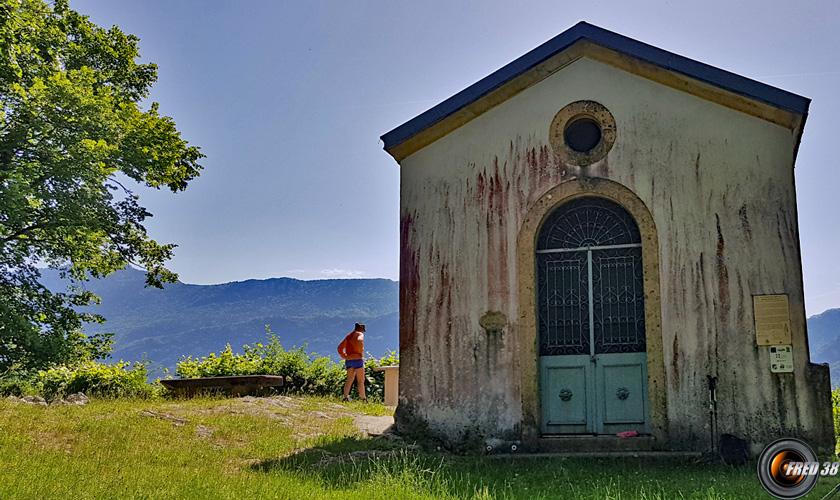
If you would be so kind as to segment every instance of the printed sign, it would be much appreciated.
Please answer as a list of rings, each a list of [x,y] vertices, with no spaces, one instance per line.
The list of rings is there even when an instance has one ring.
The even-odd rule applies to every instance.
[[[791,330],[788,297],[783,294],[778,295],[757,295],[753,297],[756,334],[756,345],[778,345],[791,344]]]
[[[770,361],[770,370],[774,373],[788,373],[793,372],[793,360],[792,345],[778,345],[769,347]]]

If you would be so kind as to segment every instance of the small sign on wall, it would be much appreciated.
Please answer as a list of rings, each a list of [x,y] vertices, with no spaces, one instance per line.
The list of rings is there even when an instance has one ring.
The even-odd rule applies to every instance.
[[[777,345],[769,347],[770,361],[770,370],[774,373],[788,373],[793,372],[793,360],[792,345]]]
[[[757,345],[786,345],[792,343],[788,297],[785,293],[775,295],[753,295],[755,323]]]

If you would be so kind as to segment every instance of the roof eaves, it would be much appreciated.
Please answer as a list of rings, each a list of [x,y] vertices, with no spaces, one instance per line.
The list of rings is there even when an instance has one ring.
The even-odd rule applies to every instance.
[[[390,150],[420,132],[432,126],[459,110],[486,95],[582,39],[689,77],[794,113],[807,115],[810,99],[667,51],[582,21],[574,26],[435,106],[381,136],[385,150]]]

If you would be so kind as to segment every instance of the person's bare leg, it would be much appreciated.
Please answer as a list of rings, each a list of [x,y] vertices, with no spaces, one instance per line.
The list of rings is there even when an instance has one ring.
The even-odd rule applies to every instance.
[[[366,400],[365,385],[365,370],[362,366],[362,368],[357,368],[355,371],[356,380],[357,384],[357,389],[359,396],[361,400]]]
[[[343,396],[345,400],[349,398],[349,393],[352,385],[355,378],[355,369],[351,368],[347,368],[347,376],[343,391]]]

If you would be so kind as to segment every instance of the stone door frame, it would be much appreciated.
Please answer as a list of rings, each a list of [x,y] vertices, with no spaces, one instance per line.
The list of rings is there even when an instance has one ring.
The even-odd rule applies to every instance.
[[[581,196],[592,196],[605,198],[620,205],[628,211],[635,220],[641,233],[647,350],[649,426],[652,435],[659,444],[664,443],[667,437],[667,398],[661,325],[661,308],[658,237],[653,218],[642,200],[626,187],[613,181],[597,178],[579,178],[562,183],[543,194],[528,210],[519,232],[517,244],[519,313],[516,330],[522,411],[522,439],[537,439],[540,435],[542,413],[540,406],[539,375],[539,359],[537,346],[536,263],[536,242],[544,221],[552,211],[564,203]]]

